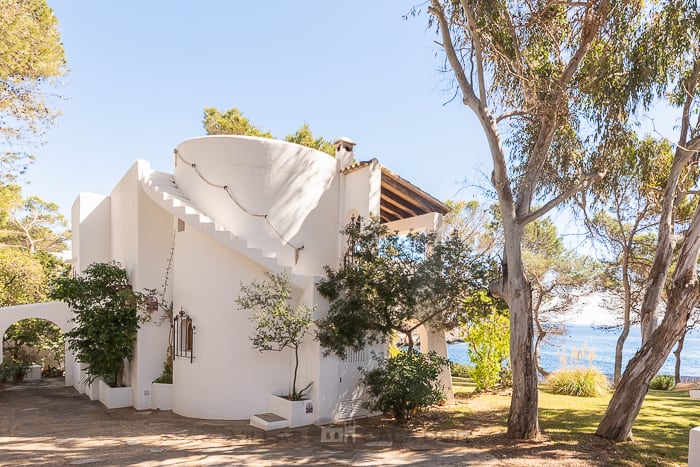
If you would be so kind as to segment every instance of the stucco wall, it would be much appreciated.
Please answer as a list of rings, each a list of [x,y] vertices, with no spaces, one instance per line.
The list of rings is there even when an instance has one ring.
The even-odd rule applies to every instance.
[[[188,225],[183,232],[177,232],[173,277],[175,311],[182,309],[191,316],[195,328],[193,348],[194,358],[192,362],[186,357],[176,357],[174,364],[173,411],[184,416],[217,419],[246,419],[265,410],[266,395],[270,393],[286,394],[289,390],[291,352],[259,352],[252,347],[249,337],[254,329],[249,321],[250,312],[239,310],[235,302],[241,282],[247,284],[254,280],[264,280],[263,269],[251,261]]]
[[[138,229],[138,282],[134,285],[141,291],[148,289],[163,291],[171,250],[174,246],[175,220],[155,203],[139,188],[137,221]],[[167,350],[170,324],[163,311],[159,310],[150,314],[150,320],[142,324],[137,336],[134,361],[131,367],[134,407],[138,409],[146,409],[151,407],[150,398],[151,382],[161,374]],[[165,301],[172,301],[172,287],[167,287]],[[172,272],[166,277],[170,282]]]
[[[257,248],[276,253],[282,264],[293,267],[296,263],[295,251],[284,243],[289,242],[294,246],[313,244],[317,237],[299,236],[300,230],[311,212],[315,210],[332,184],[336,171],[336,161],[326,154],[303,146],[270,139],[239,136],[210,136],[188,140],[178,145],[174,176],[177,184],[195,206],[239,237],[246,239],[251,247]],[[317,216],[335,213],[335,208],[330,212],[324,208]]]
[[[95,262],[105,262],[111,260],[111,207],[110,200],[107,196],[89,193],[81,193],[75,201],[71,209],[72,223],[72,254],[73,266],[76,272],[84,271],[86,267]]]

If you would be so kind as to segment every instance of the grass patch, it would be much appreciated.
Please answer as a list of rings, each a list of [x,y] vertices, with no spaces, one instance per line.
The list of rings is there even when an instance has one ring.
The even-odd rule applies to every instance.
[[[468,380],[453,378],[455,393],[460,403],[449,410],[454,417],[469,425],[471,416],[475,422],[472,426],[482,425],[486,422],[495,424],[479,434],[485,438],[484,446],[492,443],[494,452],[505,449],[515,456],[519,455],[544,458],[553,452],[568,453],[571,459],[591,459],[591,465],[597,465],[596,459],[603,459],[603,465],[632,466],[674,466],[687,464],[689,430],[700,425],[700,401],[690,399],[687,392],[677,392],[650,390],[634,426],[632,442],[613,444],[594,436],[595,431],[606,409],[611,395],[584,398],[539,391],[539,414],[540,424],[545,440],[535,445],[526,443],[517,444],[503,439],[510,400],[510,392],[472,395],[475,385]],[[502,438],[492,438],[500,432]],[[455,423],[449,423],[451,429]]]

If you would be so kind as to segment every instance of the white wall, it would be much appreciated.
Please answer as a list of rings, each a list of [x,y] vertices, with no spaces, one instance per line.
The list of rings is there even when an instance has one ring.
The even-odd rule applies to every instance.
[[[125,268],[135,291],[142,291],[146,288],[160,289],[165,278],[166,266],[172,244],[173,232],[173,221],[171,216],[161,209],[142,191],[139,181],[145,171],[151,170],[146,161],[137,161],[126,173],[112,191],[109,198],[92,195],[81,195],[74,206],[74,224],[76,218],[81,219],[76,230],[74,226],[74,235],[78,235],[80,247],[77,252],[80,267],[83,269],[92,262],[116,260]],[[126,383],[132,386],[134,407],[138,409],[150,408],[150,383],[160,374],[168,343],[169,324],[159,324],[161,313],[156,313],[151,322],[143,323],[138,332],[134,357],[127,367]],[[87,215],[81,213],[91,208]]]
[[[72,222],[72,245],[73,267],[76,272],[83,272],[86,267],[95,262],[105,262],[111,260],[111,210],[110,199],[103,195],[88,193],[80,193],[71,208]]]
[[[270,139],[239,136],[209,136],[185,141],[177,147],[177,154],[183,159],[177,159],[174,176],[178,186],[194,205],[235,235],[248,240],[249,246],[276,253],[283,265],[296,266],[294,249],[285,244],[285,240],[297,246],[313,247],[318,235],[299,235],[301,228],[329,190],[336,173],[336,161],[326,154],[303,146]],[[326,203],[317,218],[335,214],[335,205]],[[223,186],[227,187],[230,195],[224,191]]]
[[[195,329],[193,347],[194,358],[192,362],[186,357],[176,357],[174,364],[173,411],[184,416],[215,419],[246,419],[257,413],[264,413],[267,394],[288,394],[291,368],[289,351],[261,353],[253,348],[250,339],[253,329],[249,320],[250,312],[239,310],[235,302],[241,282],[248,285],[252,280],[264,280],[263,268],[187,224],[185,231],[177,234],[174,264],[174,301],[176,314],[181,308],[191,316]]]
[[[166,272],[171,251],[174,246],[174,237],[176,222],[173,217],[158,206],[139,188],[137,221],[138,229],[138,279],[135,283],[135,290],[153,289],[162,291],[166,278]],[[151,408],[150,398],[151,382],[161,374],[167,351],[170,323],[161,309],[160,310],[151,314],[149,321],[142,324],[138,332],[134,358],[131,367],[134,408],[139,409]],[[172,286],[166,290],[166,301],[172,300]],[[172,281],[172,270],[167,279]]]

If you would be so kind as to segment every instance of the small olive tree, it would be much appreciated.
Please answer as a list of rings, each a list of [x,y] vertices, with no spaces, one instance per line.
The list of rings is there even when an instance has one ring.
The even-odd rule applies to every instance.
[[[278,274],[266,273],[268,280],[260,282],[255,280],[249,285],[242,285],[236,302],[242,310],[252,310],[253,314],[250,318],[255,327],[255,331],[251,338],[253,346],[261,352],[266,351],[282,351],[287,348],[291,349],[294,353],[295,362],[291,392],[289,396],[289,400],[302,400],[311,383],[298,391],[296,386],[299,363],[299,348],[312,322],[312,317],[315,307],[300,306],[293,309],[290,304],[291,292],[288,276],[284,274]]]
[[[66,302],[75,314],[73,320],[75,327],[65,335],[69,342],[69,347],[81,362],[87,364],[88,382],[92,382],[97,377],[103,377],[108,384],[123,387],[124,361],[132,359],[138,328],[145,318],[139,315],[138,306],[143,300],[142,294],[133,291],[126,270],[117,262],[112,261],[108,263],[94,263],[89,265],[82,276],[72,277],[60,277],[55,280],[51,295],[53,299]]]

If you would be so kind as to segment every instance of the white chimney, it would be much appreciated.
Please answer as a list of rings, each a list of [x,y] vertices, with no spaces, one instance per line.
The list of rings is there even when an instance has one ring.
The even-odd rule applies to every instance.
[[[355,142],[350,139],[346,137],[341,137],[333,143],[335,147],[336,152],[337,170],[340,171],[349,166],[352,165],[354,159],[353,148],[356,144]]]

